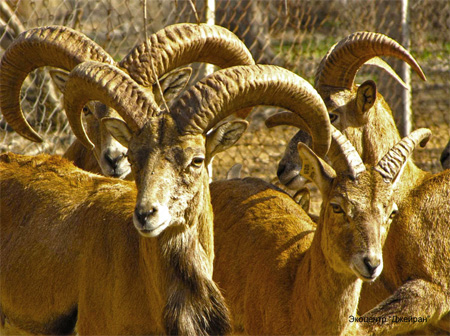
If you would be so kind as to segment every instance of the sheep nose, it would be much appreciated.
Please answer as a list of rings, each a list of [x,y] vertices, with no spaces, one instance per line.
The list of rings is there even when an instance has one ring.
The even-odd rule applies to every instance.
[[[286,168],[286,165],[281,163],[278,166],[277,172],[277,176],[280,177],[282,175]]]
[[[363,261],[366,268],[371,277],[372,276],[375,274],[376,270],[380,265],[381,264],[381,260],[379,257],[375,256],[370,256],[372,257],[364,257]]]
[[[105,160],[110,167],[114,170],[117,169],[118,166],[120,161],[124,157],[123,154],[117,155],[111,155],[113,154],[109,151],[106,151],[104,155],[105,159]]]
[[[136,207],[135,210],[135,216],[137,220],[142,227],[145,227],[147,223],[150,218],[155,216],[158,210],[155,206],[149,208],[151,209],[146,211],[139,207]]]

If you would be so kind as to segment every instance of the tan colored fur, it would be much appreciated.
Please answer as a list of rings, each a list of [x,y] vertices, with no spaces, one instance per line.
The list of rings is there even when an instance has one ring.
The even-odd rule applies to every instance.
[[[368,248],[381,248],[385,235],[380,230],[388,228],[386,213],[390,214],[390,189],[372,169],[363,173],[355,182],[345,176],[339,176],[335,179],[329,192],[325,195],[320,218],[317,226],[290,196],[261,180],[249,178],[215,182],[211,184],[211,194],[214,213],[216,259],[214,265],[214,279],[222,290],[233,314],[235,332],[243,331],[249,334],[329,334],[352,333],[357,331],[357,325],[348,323],[350,314],[355,316],[362,282],[349,267],[351,256]],[[349,217],[332,212],[329,201],[338,198]]]
[[[370,312],[369,316],[388,316],[392,319],[395,314],[399,317],[417,317],[430,316],[424,323],[387,323],[382,326],[367,325],[378,333],[388,332],[392,333],[405,332],[432,324],[450,332],[450,307],[447,301],[440,301],[441,296],[449,297],[448,287],[450,286],[450,255],[441,252],[449,249],[450,223],[450,213],[447,182],[450,171],[442,173],[440,178],[434,179],[431,174],[420,169],[409,158],[399,182],[394,198],[399,205],[399,213],[405,213],[394,220],[384,251],[385,261],[401,260],[408,249],[407,257],[396,267],[386,269],[374,285],[363,286],[359,311],[363,314],[391,295],[390,302],[385,302],[374,311]],[[351,90],[322,87],[319,91],[331,113],[339,115],[334,125],[345,134],[360,154],[366,164],[375,164],[383,154],[400,139],[391,110],[379,92],[373,106],[365,113],[360,112],[356,107],[357,86]],[[433,260],[445,259],[446,263],[442,264],[428,261],[418,256],[433,253]],[[422,288],[428,288],[417,292],[408,288],[414,285],[413,278],[422,282]],[[396,305],[400,292],[404,303]],[[430,266],[437,267],[433,272]],[[440,323],[439,318],[446,316]],[[434,294],[425,295],[427,291]],[[435,272],[435,276],[430,275]]]
[[[191,225],[170,227],[157,237],[148,239],[139,234],[133,225],[132,217],[137,193],[134,183],[99,176],[82,171],[60,157],[44,155],[30,157],[3,153],[0,164],[1,200],[1,310],[10,324],[33,333],[62,334],[72,330],[78,312],[77,333],[82,334],[136,335],[149,334],[217,334],[227,331],[227,311],[220,294],[211,278],[212,236],[208,184],[198,200],[200,212],[193,211]]]

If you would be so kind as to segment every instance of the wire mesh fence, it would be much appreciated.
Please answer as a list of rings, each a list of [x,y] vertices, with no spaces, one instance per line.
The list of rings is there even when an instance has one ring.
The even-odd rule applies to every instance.
[[[402,23],[402,1],[380,0],[373,1],[355,0],[284,0],[280,1],[232,0],[215,0],[215,23],[234,31],[247,45],[258,63],[280,65],[300,75],[312,83],[315,71],[321,59],[332,45],[351,33],[363,30],[385,33],[402,43],[405,29],[410,30],[410,51],[424,70],[428,80],[423,83],[416,74],[411,74],[412,116],[412,128],[429,127],[434,135],[426,149],[418,153],[415,158],[420,167],[433,172],[440,170],[439,156],[450,136],[450,2],[446,0],[409,0],[406,25]],[[12,41],[20,32],[36,26],[51,25],[64,25],[79,30],[97,42],[117,60],[122,59],[134,45],[144,40],[144,30],[153,33],[170,24],[185,22],[205,22],[207,1],[147,0],[147,28],[143,23],[143,2],[135,0],[45,0],[28,1],[9,0],[0,2],[0,56]],[[22,138],[10,129],[4,120],[0,118],[0,152],[9,151],[30,154],[45,152],[62,154],[74,138],[62,109],[61,96],[52,83],[46,69],[38,69],[29,76],[22,90],[22,106],[28,121],[45,139],[44,144],[36,144]],[[265,128],[264,119],[276,110],[268,107],[260,107],[252,111],[250,131],[231,149],[218,155],[214,162],[214,179],[223,178],[227,170],[235,163],[243,163],[243,175],[249,175],[271,180],[275,177],[277,163],[289,138],[296,132],[287,126],[271,130]],[[373,79],[393,110],[399,125],[402,121],[403,96],[399,93],[401,89],[398,83],[378,70],[363,67],[357,78],[358,84],[367,79]],[[200,65],[194,63],[195,73],[193,83],[205,74]],[[401,62],[385,58],[397,71],[401,66]]]

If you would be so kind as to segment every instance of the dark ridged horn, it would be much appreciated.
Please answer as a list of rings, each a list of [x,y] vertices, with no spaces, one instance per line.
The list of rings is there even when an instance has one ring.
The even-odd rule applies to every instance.
[[[220,26],[201,24],[184,24],[171,25],[151,35],[148,39],[149,51],[147,47],[147,43],[143,42],[132,49],[130,53],[119,63],[120,67],[125,69],[130,75],[135,80],[141,85],[148,87],[154,84],[160,76],[180,66],[195,62],[204,62],[213,64],[223,68],[238,65],[251,65],[255,63],[250,52],[242,41],[230,31]]]
[[[383,157],[378,163],[374,169],[380,173],[387,182],[392,182],[402,169],[410,156],[419,144],[423,148],[431,137],[431,130],[425,128],[421,128],[412,132],[401,140],[393,147]]]
[[[338,172],[348,172],[355,180],[359,174],[365,170],[365,167],[361,158],[354,147],[344,135],[331,124],[332,138],[330,148],[327,154],[333,168]],[[281,112],[269,117],[266,121],[266,126],[270,128],[276,126],[285,125],[294,126],[298,128],[302,131],[308,132],[308,126],[302,118],[291,112]]]
[[[64,105],[71,128],[76,136],[86,148],[92,149],[94,146],[87,136],[82,123],[81,116],[83,106],[90,100],[97,100],[116,110],[132,130],[136,132],[142,128],[148,118],[159,112],[159,108],[155,101],[152,93],[138,85],[130,76],[120,69],[114,66],[98,62],[91,61],[82,63],[74,68],[71,72],[66,85],[66,93],[64,97]]]
[[[360,67],[367,61],[374,57],[381,56],[392,56],[400,59],[408,63],[423,80],[427,80],[421,68],[407,50],[394,40],[380,33],[366,32],[356,32],[345,38],[331,48],[327,54],[322,60],[316,73],[315,82],[315,87],[318,88],[323,85],[350,89],[353,87],[356,74]]]
[[[52,66],[70,71],[79,63],[89,60],[93,60],[110,64],[116,64],[111,56],[93,41],[83,34],[69,28],[61,26],[48,26],[31,29],[22,33],[18,37],[5,52],[0,62],[0,108],[8,124],[17,132],[24,137],[32,141],[41,142],[42,138],[33,130],[26,120],[20,106],[20,92],[22,84],[29,73],[38,67],[47,66]]]
[[[304,79],[288,70],[280,67],[268,65],[252,65],[248,66],[238,66],[218,71],[200,81],[184,93],[171,108],[171,112],[181,131],[187,133],[205,133],[220,121],[235,111],[244,108],[260,105],[271,105],[290,110],[305,119],[313,139],[314,149],[318,156],[324,156],[328,150],[331,140],[330,122],[325,104],[315,89]]]

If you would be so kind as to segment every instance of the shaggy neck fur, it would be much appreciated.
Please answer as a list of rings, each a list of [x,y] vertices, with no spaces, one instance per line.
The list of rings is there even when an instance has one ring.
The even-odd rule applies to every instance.
[[[292,299],[293,305],[293,325],[296,334],[309,334],[326,335],[349,334],[353,328],[358,326],[349,323],[350,316],[355,316],[362,284],[361,280],[351,274],[338,273],[330,267],[322,251],[321,244],[321,237],[322,231],[319,224],[310,248],[305,254],[301,264],[298,268],[295,283]]]
[[[196,204],[203,203],[207,208],[198,205],[186,211],[190,211],[195,208],[195,213],[187,214],[187,226],[177,226],[167,229],[158,239],[159,266],[163,269],[161,283],[164,287],[161,293],[165,293],[163,313],[162,317],[166,334],[174,335],[216,335],[230,333],[231,325],[228,309],[225,304],[224,299],[212,279],[213,241],[213,233],[212,229],[213,221],[208,184],[203,193],[203,202],[200,201],[201,196],[197,195],[192,202]]]

